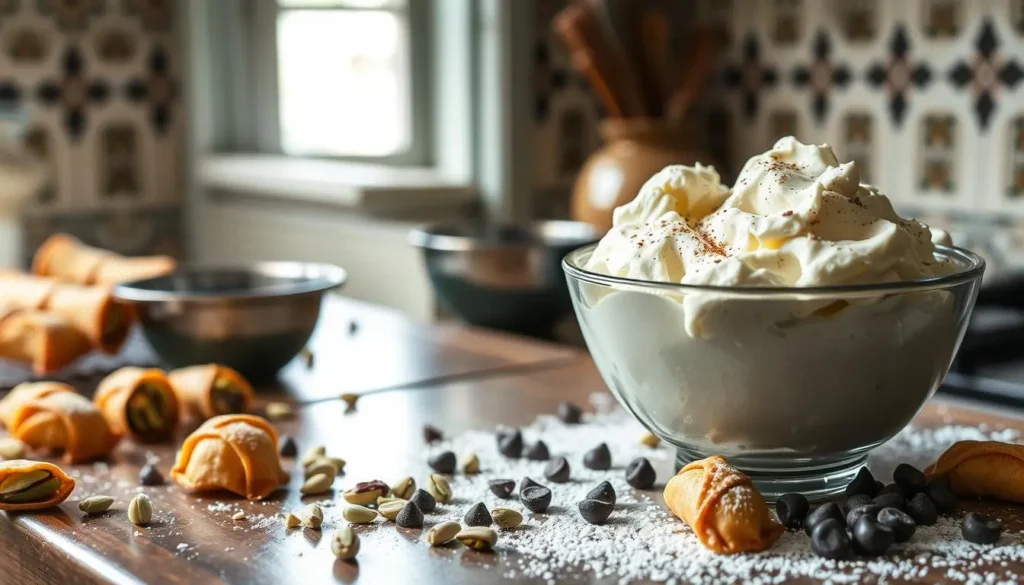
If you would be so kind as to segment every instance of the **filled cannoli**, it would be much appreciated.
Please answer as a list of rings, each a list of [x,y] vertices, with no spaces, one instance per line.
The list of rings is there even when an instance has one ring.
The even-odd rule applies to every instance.
[[[0,510],[17,511],[41,510],[54,507],[66,500],[75,488],[75,481],[56,465],[46,462],[19,459],[0,462]]]
[[[26,401],[17,408],[8,428],[11,435],[32,448],[63,452],[65,461],[72,463],[106,457],[118,442],[118,437],[113,434],[102,414],[89,400],[71,390],[52,393]]]
[[[117,436],[131,435],[135,440],[142,442],[157,442],[169,440],[178,421],[179,411],[177,400],[163,371],[136,367],[123,367],[101,380],[93,401]]]
[[[248,381],[233,369],[217,364],[205,364],[169,371],[168,378],[182,408],[190,417],[202,420],[225,414],[235,414],[247,412],[253,400],[253,390]]]

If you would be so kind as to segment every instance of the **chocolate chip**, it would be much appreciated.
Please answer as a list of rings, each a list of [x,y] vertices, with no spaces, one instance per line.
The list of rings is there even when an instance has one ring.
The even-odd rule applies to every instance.
[[[439,441],[443,439],[443,434],[441,430],[434,426],[429,424],[423,425],[423,436],[425,443],[430,444]]]
[[[445,451],[430,458],[428,461],[429,466],[435,471],[442,474],[450,474],[454,473],[457,463],[456,455],[450,451]]]
[[[889,484],[883,487],[875,497],[891,493],[896,493],[902,496],[906,497],[906,495],[903,491],[897,484],[893,483],[894,484]]]
[[[894,482],[901,487],[906,495],[911,496],[923,491],[926,486],[926,478],[922,472],[909,464],[904,463],[898,465],[893,474]]]
[[[614,489],[608,480],[602,482],[597,486],[588,492],[586,496],[587,500],[598,500],[615,504],[617,497]]]
[[[852,555],[852,544],[843,521],[833,518],[829,518],[816,524],[811,534],[811,548],[814,554],[827,559],[838,560],[849,559]]]
[[[147,463],[140,469],[139,476],[139,484],[143,486],[158,486],[164,484],[164,477],[157,467],[151,463]]]
[[[279,445],[279,454],[281,457],[290,458],[297,456],[297,445],[294,439],[290,435],[285,435],[280,438]]]
[[[538,440],[525,452],[525,457],[530,460],[541,461],[548,460],[550,457],[549,451],[547,446],[543,441]]]
[[[570,467],[568,462],[565,457],[559,457],[552,461],[545,467],[544,474],[547,479],[555,483],[565,483],[569,481],[570,477]]]
[[[423,528],[424,515],[423,512],[415,502],[410,501],[405,504],[396,517],[395,521],[398,526],[404,528]]]
[[[820,506],[806,516],[804,523],[804,532],[810,535],[817,524],[830,519],[835,520],[842,524],[845,524],[845,519],[842,510],[838,504],[834,502],[829,502]]]
[[[499,433],[498,438],[498,449],[501,454],[510,458],[520,458],[523,448],[523,438],[521,433],[517,428],[516,430]]]
[[[547,509],[551,502],[552,497],[552,493],[550,489],[539,486],[534,486],[527,488],[521,492],[520,497],[521,502],[526,508],[535,513],[544,513]]]
[[[866,556],[877,556],[883,554],[894,542],[894,535],[892,530],[888,527],[879,523],[871,515],[863,515],[857,521],[853,528],[853,540],[857,553]]]
[[[966,515],[962,523],[962,533],[964,538],[970,542],[978,544],[993,544],[997,542],[1001,534],[1002,529],[999,521],[995,519],[976,513],[971,512]]]
[[[614,505],[605,501],[593,499],[587,499],[578,503],[578,507],[580,514],[584,520],[591,524],[599,525],[604,523],[612,512]]]
[[[895,508],[884,508],[878,513],[877,520],[880,524],[889,528],[893,533],[895,543],[901,543],[907,541],[912,537],[916,529],[916,523],[910,515],[903,511]]]
[[[937,480],[930,483],[926,486],[925,493],[933,503],[939,513],[944,514],[948,514],[954,512],[958,506],[958,498],[949,487],[948,480],[944,481]]]
[[[930,499],[923,493],[917,493],[908,503],[907,508],[907,512],[919,526],[930,526],[936,523],[938,518],[938,511]]]
[[[852,482],[846,488],[845,492],[847,497],[849,497],[861,494],[871,496],[875,495],[876,487],[875,479],[866,467],[862,467]]]
[[[862,516],[868,516],[875,518],[881,509],[880,505],[870,504],[869,505],[861,506],[855,508],[849,511],[846,516],[846,525],[853,528]]]
[[[606,443],[601,443],[597,446],[584,454],[583,461],[584,466],[589,469],[604,471],[610,469],[611,465],[611,453]]]
[[[629,463],[626,469],[625,474],[627,483],[635,489],[644,490],[650,489],[654,484],[656,480],[656,472],[648,460],[643,457],[638,457]]]
[[[875,481],[874,493],[871,493],[872,497],[877,496],[884,487],[885,485],[884,483],[878,480]]]
[[[491,491],[493,493],[498,497],[504,499],[508,499],[511,495],[515,487],[515,481],[506,479],[489,480],[488,484]]]
[[[874,503],[883,508],[890,507],[905,511],[907,502],[906,499],[901,492],[889,492],[887,493],[881,493],[874,498]]]
[[[486,527],[491,525],[493,521],[491,516],[485,505],[481,502],[472,506],[463,519],[465,525],[470,526]]]
[[[428,491],[421,489],[417,489],[411,497],[409,501],[416,504],[422,512],[431,512],[435,510],[436,506],[436,499]]]
[[[519,490],[520,496],[527,488],[532,487],[545,487],[528,477],[524,477],[520,484]]]
[[[871,497],[865,494],[858,494],[847,499],[844,503],[843,508],[844,514],[846,514],[858,507],[869,505],[873,503],[873,501]]]
[[[571,402],[562,402],[558,407],[557,415],[562,422],[568,424],[578,424],[581,420],[582,412],[580,408]]]
[[[780,521],[788,530],[799,530],[803,525],[804,520],[808,513],[809,509],[809,504],[807,498],[798,493],[788,493],[779,497],[776,503],[776,510]]]

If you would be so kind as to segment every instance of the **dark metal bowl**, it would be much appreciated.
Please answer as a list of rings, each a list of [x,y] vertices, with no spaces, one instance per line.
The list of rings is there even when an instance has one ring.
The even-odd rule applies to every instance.
[[[286,262],[268,262],[244,267],[180,267],[174,274],[119,285],[114,288],[114,297],[134,304],[145,336],[159,357],[172,367],[215,362],[230,366],[252,380],[267,380],[305,347],[317,321],[323,294],[342,285],[347,277],[344,270],[333,265]]]
[[[572,250],[598,240],[600,236],[590,224],[566,221],[539,221],[523,225],[488,225],[478,221],[451,224],[438,224],[415,230],[410,234],[410,243],[423,250],[427,272],[439,301],[449,311],[471,324],[544,337],[549,336],[554,325],[573,310],[561,266],[561,259]]]

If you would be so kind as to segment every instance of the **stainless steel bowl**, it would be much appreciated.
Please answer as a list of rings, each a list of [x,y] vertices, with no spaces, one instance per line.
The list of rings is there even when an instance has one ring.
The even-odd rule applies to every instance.
[[[460,223],[438,224],[411,231],[409,243],[423,250],[427,272],[439,301],[446,309],[471,324],[532,335],[548,336],[556,323],[572,311],[565,278],[561,268],[561,259],[573,249],[597,241],[599,235],[590,224],[567,221],[538,221],[523,225],[488,225],[478,220]]]
[[[264,380],[271,377],[304,348],[318,320],[323,294],[342,285],[346,279],[346,271],[333,265],[286,262],[268,262],[244,267],[218,267],[184,266],[171,275],[122,284],[114,288],[114,297],[134,304],[145,336],[159,357],[172,367],[215,362],[232,367],[253,380]]]

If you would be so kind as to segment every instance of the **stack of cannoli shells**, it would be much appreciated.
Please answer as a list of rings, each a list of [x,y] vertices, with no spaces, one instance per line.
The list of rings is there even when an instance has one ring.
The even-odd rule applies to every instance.
[[[28,363],[36,374],[44,374],[62,369],[92,349],[89,338],[70,322],[56,314],[35,309],[18,308],[0,305],[0,358]]]
[[[31,382],[18,385],[0,403],[0,416],[12,436],[33,448],[63,451],[65,461],[72,463],[100,458],[109,454],[118,441],[100,411],[87,399],[79,394],[70,386],[55,382]]]
[[[173,272],[176,266],[175,260],[167,256],[153,256],[128,258],[115,253],[84,245],[74,237],[64,234],[57,234],[47,239],[37,252],[33,261],[32,271],[37,275],[54,277],[59,279],[84,285],[110,285],[164,275]]]
[[[131,328],[133,315],[128,307],[114,300],[108,287],[84,286],[62,282],[56,279],[0,271],[0,305],[23,309],[31,309],[51,313],[67,322],[88,338],[92,346],[108,354],[116,354],[122,346]]]

